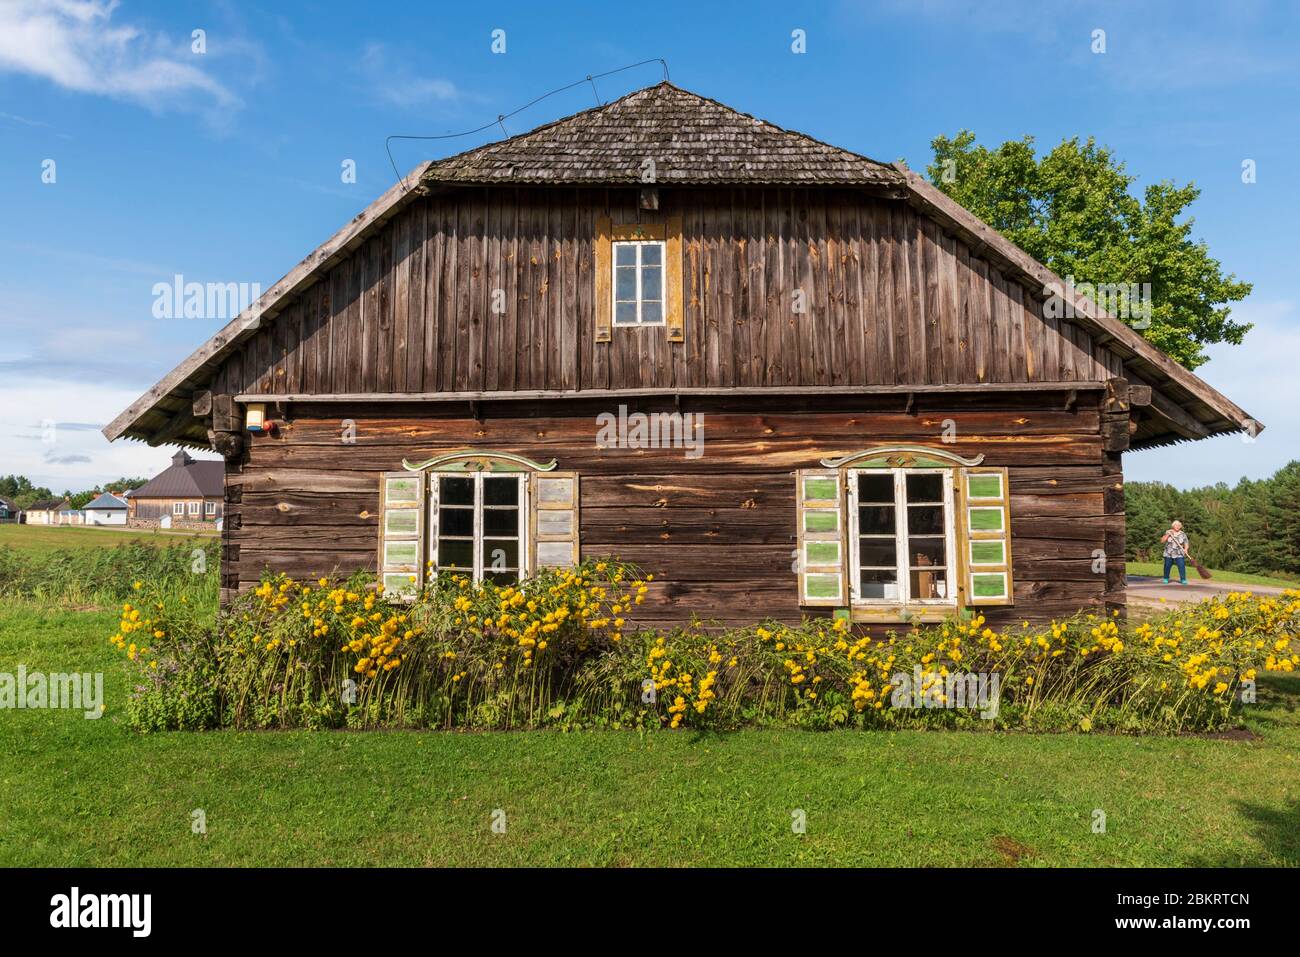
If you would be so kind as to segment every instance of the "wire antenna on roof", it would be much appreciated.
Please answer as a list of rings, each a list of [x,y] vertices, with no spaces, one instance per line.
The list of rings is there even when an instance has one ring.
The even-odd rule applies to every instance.
[[[413,135],[397,134],[389,135],[385,140],[385,148],[396,178],[403,186],[404,192],[409,192],[409,188],[397,167],[391,149],[391,142],[398,139],[405,140],[435,140],[450,139],[477,134],[486,130],[495,125],[499,125],[504,135],[509,136],[504,125],[504,119],[510,118],[554,95],[568,90],[585,83],[590,83],[596,95],[597,106],[603,106],[595,85],[595,80],[630,70],[651,63],[659,63],[662,68],[664,81],[670,81],[669,69],[665,58],[652,58],[597,74],[590,74],[583,78],[547,92],[516,109],[507,113],[498,115],[496,119],[476,128],[462,132],[433,135]]]

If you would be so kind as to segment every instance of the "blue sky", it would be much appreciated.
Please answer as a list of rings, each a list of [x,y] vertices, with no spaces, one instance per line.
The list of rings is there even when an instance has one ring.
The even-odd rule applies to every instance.
[[[1050,0],[702,4],[667,1],[652,6],[567,3],[150,2],[146,0],[0,0],[0,474],[19,472],[59,490],[161,469],[171,452],[123,441],[109,445],[97,430],[221,325],[221,320],[153,318],[153,286],[181,273],[187,281],[271,284],[394,181],[383,141],[391,133],[435,134],[473,128],[570,81],[652,57],[666,58],[674,82],[758,116],[879,159],[925,167],[934,135],[970,128],[989,144],[1030,134],[1045,148],[1068,136],[1093,136],[1113,149],[1143,185],[1162,179],[1199,184],[1194,235],[1255,291],[1234,313],[1257,324],[1242,347],[1216,347],[1200,373],[1268,426],[1254,443],[1230,436],[1126,457],[1126,476],[1187,485],[1265,476],[1297,454],[1300,436],[1295,367],[1300,350],[1300,283],[1293,223],[1300,219],[1297,177],[1300,9],[1287,3],[1057,2]],[[506,123],[512,134],[661,79],[653,63],[555,96]],[[393,146],[400,170],[495,138],[492,131],[473,138]],[[791,32],[806,31],[806,53],[791,52]],[[506,53],[492,53],[492,32],[505,30]],[[1245,159],[1256,161],[1257,182],[1240,179]],[[340,179],[345,160],[356,163],[356,183]],[[1097,29],[1105,31],[1106,53],[1091,52]],[[204,30],[206,51],[193,52],[194,30]]]

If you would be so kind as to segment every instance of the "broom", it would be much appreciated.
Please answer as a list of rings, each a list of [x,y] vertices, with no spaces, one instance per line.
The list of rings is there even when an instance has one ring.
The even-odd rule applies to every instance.
[[[1211,573],[1197,560],[1188,554],[1184,555],[1190,563],[1191,562],[1201,579],[1211,579],[1212,577]]]

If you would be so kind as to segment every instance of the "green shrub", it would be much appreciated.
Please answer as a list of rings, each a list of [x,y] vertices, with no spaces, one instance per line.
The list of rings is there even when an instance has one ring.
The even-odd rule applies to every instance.
[[[141,674],[130,718],[140,730],[211,727],[262,728],[716,728],[781,725],[810,729],[914,727],[1179,733],[1228,727],[1262,672],[1291,672],[1300,661],[1292,636],[1300,629],[1300,591],[1260,598],[1237,592],[1129,629],[1117,620],[1083,616],[1041,627],[989,628],[981,615],[878,638],[856,633],[846,620],[821,618],[724,630],[694,624],[664,632],[634,630],[631,619],[650,588],[635,568],[612,561],[587,561],[577,569],[548,571],[515,587],[473,582],[443,574],[409,603],[390,599],[364,576],[304,583],[271,576],[224,611],[215,628],[205,627],[201,604],[146,589],[138,604],[127,603],[114,642]]]

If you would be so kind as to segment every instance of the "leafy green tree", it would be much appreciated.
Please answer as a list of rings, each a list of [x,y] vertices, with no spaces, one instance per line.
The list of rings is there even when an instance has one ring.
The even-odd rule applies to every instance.
[[[1193,218],[1179,219],[1200,192],[1192,183],[1179,188],[1167,180],[1148,186],[1140,200],[1129,190],[1135,180],[1107,149],[1089,140],[1067,139],[1041,158],[1036,157],[1033,137],[1008,141],[993,149],[976,145],[973,132],[963,130],[954,137],[938,136],[931,143],[935,158],[926,171],[935,185],[1062,277],[1102,286],[1150,285],[1150,325],[1139,330],[1153,343],[1189,369],[1206,362],[1205,345],[1221,342],[1239,344],[1251,325],[1231,321],[1229,304],[1245,298],[1252,286],[1224,273],[1219,262],[1211,257],[1205,243],[1192,240]]]
[[[18,475],[0,476],[0,496],[14,502],[21,508],[28,508],[34,501],[51,498],[53,494],[49,488],[34,486],[27,477]]]

